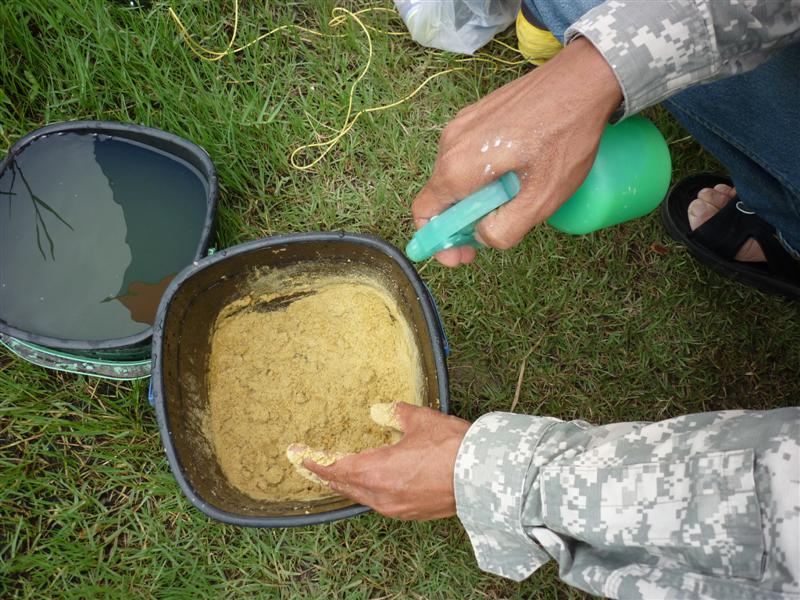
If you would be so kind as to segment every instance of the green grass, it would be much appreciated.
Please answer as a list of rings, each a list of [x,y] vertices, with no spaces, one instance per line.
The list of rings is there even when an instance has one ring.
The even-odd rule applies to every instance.
[[[553,563],[520,585],[479,572],[459,522],[401,523],[370,515],[324,526],[289,530],[248,530],[225,526],[205,518],[184,499],[169,470],[143,383],[114,385],[86,378],[43,371],[0,351],[0,598],[154,597],[541,598],[585,597],[558,581]],[[366,56],[360,32],[352,26],[346,39],[318,39],[282,33],[219,63],[201,62],[188,52],[161,2],[135,12],[107,0],[8,0],[0,5],[0,146],[4,150],[25,133],[48,122],[71,119],[111,119],[144,123],[190,138],[208,149],[220,173],[221,192],[218,248],[281,232],[340,229],[373,233],[403,247],[412,230],[408,206],[431,169],[441,128],[460,108],[514,77],[516,72],[480,67],[436,79],[412,102],[387,112],[366,117],[312,173],[290,169],[288,152],[340,123],[349,85]],[[519,247],[504,253],[484,252],[474,266],[451,271],[430,263],[422,274],[436,294],[454,351],[450,361],[454,413],[467,418],[510,407],[521,359],[532,349],[517,411],[597,422],[662,419],[696,410],[784,407],[800,396],[799,307],[730,282],[701,267],[668,238],[654,215],[582,238],[568,237],[546,227],[537,228]],[[375,34],[375,64],[357,97],[358,107],[392,101],[453,60],[404,40]],[[244,3],[240,39],[246,40],[274,25],[291,22],[324,27],[332,2]],[[222,48],[230,31],[232,3],[192,1],[180,3],[178,12],[207,43]],[[670,141],[678,177],[714,164],[662,110],[650,112]],[[370,21],[398,27],[381,16]]]

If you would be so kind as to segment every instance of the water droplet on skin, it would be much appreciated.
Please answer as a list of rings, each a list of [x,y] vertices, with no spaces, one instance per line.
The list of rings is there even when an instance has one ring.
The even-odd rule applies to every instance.
[[[507,144],[507,148],[511,148],[513,144],[512,141],[509,141]]]
[[[481,152],[484,153],[488,150],[489,146],[489,144],[487,140],[481,148]]]
[[[501,143],[501,138],[498,137],[495,141],[494,143],[494,147],[498,147]]]
[[[491,171],[491,164],[486,164],[484,171],[484,173],[487,173]]]

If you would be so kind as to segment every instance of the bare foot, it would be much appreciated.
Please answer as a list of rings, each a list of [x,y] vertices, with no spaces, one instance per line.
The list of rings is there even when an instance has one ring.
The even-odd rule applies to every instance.
[[[736,195],[736,189],[725,184],[719,184],[712,188],[704,188],[698,193],[698,197],[689,204],[688,211],[688,218],[691,229],[694,230],[714,215],[730,201],[735,201]],[[735,260],[746,262],[765,262],[766,258],[760,245],[755,239],[750,238],[744,243],[735,256]]]

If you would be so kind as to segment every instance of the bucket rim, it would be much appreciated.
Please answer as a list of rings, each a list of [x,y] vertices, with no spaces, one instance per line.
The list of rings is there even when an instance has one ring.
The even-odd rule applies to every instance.
[[[35,344],[15,339],[0,332],[0,345],[16,356],[27,362],[49,370],[100,378],[112,381],[132,381],[150,378],[151,362],[149,358],[142,360],[120,360],[116,361],[96,359],[88,357],[74,355],[39,346]]]
[[[447,343],[436,306],[429,290],[412,264],[399,249],[378,237],[367,234],[340,232],[308,232],[273,236],[247,242],[217,252],[195,262],[178,274],[168,286],[161,299],[154,327],[152,349],[151,384],[152,397],[162,442],[170,468],[183,493],[195,507],[208,516],[223,523],[245,527],[268,528],[296,527],[322,524],[358,515],[373,510],[359,503],[322,513],[275,516],[271,517],[239,515],[214,506],[200,498],[187,478],[175,448],[169,426],[163,391],[164,387],[161,349],[163,340],[164,321],[175,293],[184,282],[199,272],[229,257],[275,246],[298,243],[348,242],[366,246],[387,255],[397,263],[408,279],[419,300],[431,339],[438,384],[439,410],[449,415],[449,384],[445,348]]]
[[[139,141],[155,140],[189,153],[196,162],[195,166],[207,180],[208,189],[205,221],[198,241],[193,260],[201,259],[208,250],[213,232],[219,194],[219,186],[217,172],[209,154],[203,147],[187,139],[166,131],[139,124],[116,121],[86,120],[72,120],[49,124],[30,132],[15,142],[0,163],[0,172],[4,172],[8,167],[10,162],[30,144],[40,138],[59,133],[94,133],[126,137],[137,136],[145,139]],[[9,324],[0,317],[0,333],[27,342],[59,351],[115,349],[138,345],[152,337],[153,326],[148,326],[139,333],[129,336],[99,340],[77,340],[36,334]]]

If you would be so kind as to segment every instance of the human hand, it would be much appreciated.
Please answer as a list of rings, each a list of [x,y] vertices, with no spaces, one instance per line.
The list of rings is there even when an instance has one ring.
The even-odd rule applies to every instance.
[[[339,458],[328,467],[306,459],[302,465],[327,482],[331,489],[360,503],[371,507],[383,515],[404,520],[427,520],[453,516],[456,511],[453,482],[453,474],[457,452],[470,425],[468,421],[433,410],[398,402],[394,406],[394,427],[405,433],[398,443]]]
[[[533,226],[549,217],[576,191],[587,175],[593,163],[604,127],[622,100],[621,90],[613,72],[602,56],[587,39],[580,38],[572,42],[549,62],[499,89],[458,113],[442,132],[437,159],[430,179],[413,201],[412,212],[417,229],[458,201],[509,171],[516,171],[522,188],[515,198],[481,220],[476,229],[476,238],[480,243],[499,249],[506,249],[516,245]],[[461,246],[441,251],[435,257],[446,266],[453,267],[474,261],[477,252],[471,246]]]

